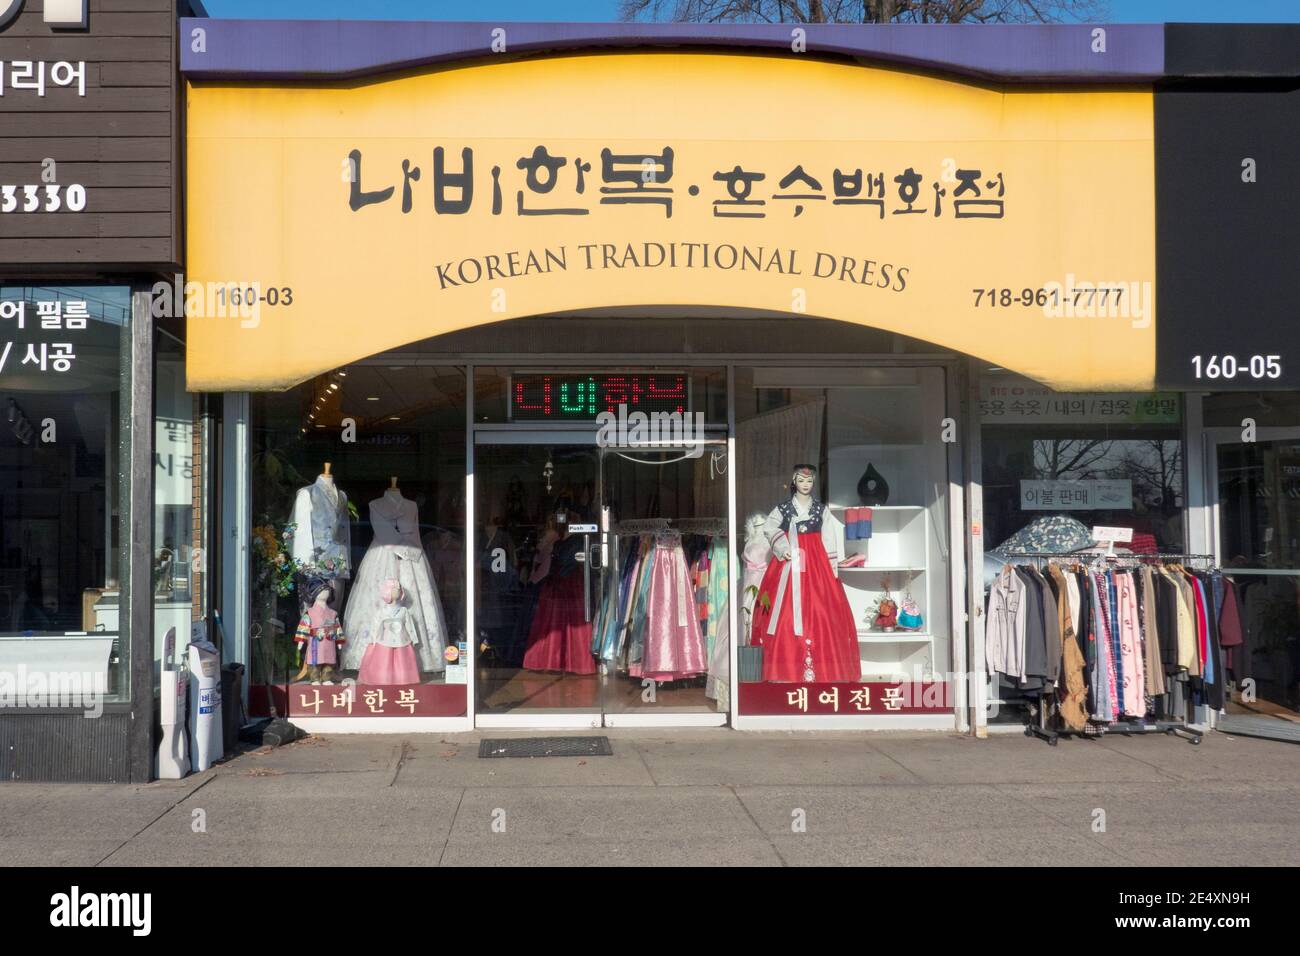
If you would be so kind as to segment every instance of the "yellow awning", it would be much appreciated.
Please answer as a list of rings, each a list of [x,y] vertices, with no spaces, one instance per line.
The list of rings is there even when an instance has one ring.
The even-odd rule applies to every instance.
[[[190,84],[188,123],[189,386],[194,390],[277,389],[384,350],[454,330],[527,315],[646,305],[740,308],[830,318],[890,330],[988,360],[1060,389],[1147,389],[1153,386],[1155,241],[1152,92],[991,89],[931,77],[811,59],[722,54],[628,52],[477,64],[347,87]]]

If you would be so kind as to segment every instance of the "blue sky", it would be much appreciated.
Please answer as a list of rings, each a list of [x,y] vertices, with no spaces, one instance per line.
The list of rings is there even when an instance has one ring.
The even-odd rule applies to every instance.
[[[618,20],[618,0],[556,0],[544,4],[534,0],[481,0],[470,9],[446,0],[202,0],[212,16],[331,19],[411,19],[601,21]],[[1300,0],[1249,0],[1226,4],[1221,0],[1109,0],[1110,15],[1107,22],[1300,22]]]

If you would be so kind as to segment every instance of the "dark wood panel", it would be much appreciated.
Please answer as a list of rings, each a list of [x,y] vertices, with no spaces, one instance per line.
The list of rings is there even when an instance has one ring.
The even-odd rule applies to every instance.
[[[136,11],[124,12],[116,4],[108,11],[91,11],[89,21],[94,35],[109,37],[166,37],[171,35],[171,17],[165,13]],[[3,37],[49,37],[53,31],[39,17],[20,17],[4,30]]]
[[[82,137],[89,135],[110,137],[127,136],[168,136],[171,132],[171,116],[166,113],[87,113],[63,112],[50,114],[28,113],[9,114],[4,118],[3,129],[6,134],[18,137],[59,136]]]
[[[136,264],[165,264],[173,261],[171,238],[145,237],[101,239],[88,237],[71,238],[8,238],[0,233],[0,281],[19,272],[11,266],[54,266],[61,263],[84,267],[93,267],[105,264],[117,264],[131,269]]]
[[[37,137],[0,139],[0,161],[8,163],[23,162],[38,162],[51,156],[61,163],[70,162],[153,162],[170,163],[173,154],[171,138],[159,137],[98,138],[94,137]]]
[[[85,96],[47,81],[45,97],[7,86],[0,104],[0,184],[41,185],[41,162],[48,157],[58,162],[57,179],[64,186],[76,183],[87,188],[87,206],[81,212],[0,213],[0,272],[12,279],[27,274],[82,275],[177,266],[181,250],[179,80],[176,70],[176,0],[90,0],[87,31],[53,31],[42,22],[43,0],[26,0],[15,21],[0,33],[0,60],[85,61]]]
[[[0,59],[67,61],[83,60],[88,62],[121,61],[169,61],[172,54],[172,40],[167,37],[146,37],[140,38],[87,36],[82,34],[51,34],[33,37],[7,37],[7,31],[0,34]]]
[[[9,90],[0,99],[0,113],[31,112],[65,112],[92,109],[108,112],[167,112],[172,106],[172,93],[169,88],[153,87],[87,88],[85,96],[80,95],[75,87],[52,86],[47,82],[45,96],[39,97],[34,90]],[[0,130],[6,128],[0,121]]]
[[[116,61],[96,64],[99,73],[98,86],[104,88],[119,86],[147,87],[158,86],[172,88],[175,81],[174,68],[172,62],[125,62]]]
[[[160,12],[165,12],[171,15],[175,7],[176,0],[90,0],[89,8],[92,14],[97,11]]]
[[[74,213],[65,211],[54,213],[0,213],[0,238],[52,238],[151,237],[169,237],[171,229],[171,218],[169,214],[147,213]]]
[[[177,6],[176,0],[89,0],[88,7],[92,17],[92,27],[94,22],[93,17],[97,12],[164,12],[171,13]],[[36,12],[44,12],[44,0],[25,0],[24,9]]]
[[[87,187],[169,187],[171,183],[171,163],[93,162],[81,163],[60,161],[59,140],[46,140],[48,151],[44,154],[55,159],[57,182],[65,184],[78,183]],[[2,162],[0,166],[0,183],[9,184],[41,183],[41,168],[38,162],[18,163]]]
[[[151,187],[133,188],[101,187],[88,192],[87,211],[107,213],[132,212],[171,213],[172,191],[169,184],[163,187]]]

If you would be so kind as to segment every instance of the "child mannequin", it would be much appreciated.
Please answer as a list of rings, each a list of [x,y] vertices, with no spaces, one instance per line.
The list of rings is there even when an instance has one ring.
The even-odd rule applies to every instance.
[[[381,606],[375,624],[374,635],[366,649],[359,669],[358,684],[382,686],[419,683],[419,673],[413,644],[417,641],[410,624],[410,611],[404,604],[402,587],[396,579],[386,579],[380,589]]]
[[[322,586],[315,592],[312,603],[300,619],[294,639],[298,647],[297,655],[300,662],[304,664],[312,684],[333,685],[334,671],[338,661],[337,646],[343,644],[345,639],[336,611],[327,605],[333,591],[327,586]]]

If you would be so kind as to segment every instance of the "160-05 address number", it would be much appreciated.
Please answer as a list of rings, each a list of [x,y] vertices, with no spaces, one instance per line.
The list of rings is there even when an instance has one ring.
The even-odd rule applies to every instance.
[[[1258,380],[1267,379],[1279,379],[1282,375],[1281,355],[1254,355],[1240,359],[1232,355],[1214,355],[1206,356],[1196,355],[1191,357],[1195,378],[1200,379],[1215,380],[1219,379],[1232,380],[1240,376]]]

